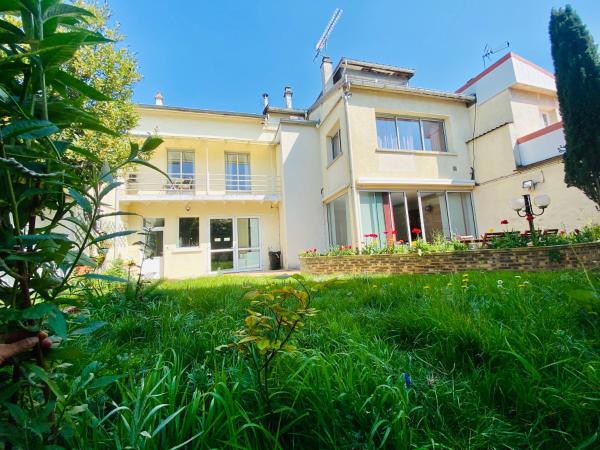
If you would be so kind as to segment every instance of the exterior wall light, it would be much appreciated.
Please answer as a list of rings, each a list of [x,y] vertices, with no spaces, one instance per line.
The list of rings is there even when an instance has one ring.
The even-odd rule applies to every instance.
[[[539,216],[543,214],[551,201],[550,197],[548,195],[544,194],[539,195],[534,198],[534,203],[541,211],[537,213],[533,211],[533,207],[529,193],[522,196],[511,199],[511,208],[516,211],[519,217],[524,217],[528,222],[531,235],[533,237],[535,233],[535,228],[533,222],[535,216]]]
[[[522,188],[530,190],[535,188],[536,182],[535,182],[532,180],[524,180],[522,183]]]

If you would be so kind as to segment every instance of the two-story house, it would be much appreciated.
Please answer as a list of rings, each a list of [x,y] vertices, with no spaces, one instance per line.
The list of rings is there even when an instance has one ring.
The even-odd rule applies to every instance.
[[[411,241],[420,238],[478,235],[510,214],[509,199],[535,187],[553,196],[553,204],[544,217],[544,226],[577,226],[598,218],[598,212],[580,191],[564,187],[559,148],[562,137],[553,76],[512,52],[454,93],[419,88],[409,85],[415,70],[342,58],[334,68],[328,56],[321,63],[322,90],[309,109],[293,108],[292,89],[285,87],[283,107],[270,104],[268,94],[263,94],[264,107],[261,115],[163,106],[160,94],[155,105],[139,105],[140,123],[131,133],[140,137],[155,133],[165,139],[150,161],[170,177],[143,168],[125,175],[123,187],[114,194],[116,207],[139,215],[114,219],[114,229],[151,228],[151,256],[143,265],[146,275],[177,279],[224,271],[266,270],[270,251],[281,251],[284,268],[298,267],[298,254],[305,249],[344,245],[363,246],[367,235],[377,235],[379,240]],[[139,260],[142,253],[133,238],[117,242],[110,256]],[[565,220],[563,206],[573,213],[573,219]]]

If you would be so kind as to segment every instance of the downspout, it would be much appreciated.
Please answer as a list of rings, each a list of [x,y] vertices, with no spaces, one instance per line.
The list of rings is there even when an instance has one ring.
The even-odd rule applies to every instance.
[[[352,155],[352,142],[349,115],[349,100],[351,96],[350,87],[350,83],[347,78],[347,61],[344,61],[344,83],[342,87],[343,91],[342,94],[344,105],[346,132],[347,130],[348,156],[348,164],[350,181],[351,195],[351,204],[354,218],[355,230],[354,234],[356,246],[360,253],[362,247],[362,242],[360,239],[360,222],[358,198],[354,174],[354,169]]]

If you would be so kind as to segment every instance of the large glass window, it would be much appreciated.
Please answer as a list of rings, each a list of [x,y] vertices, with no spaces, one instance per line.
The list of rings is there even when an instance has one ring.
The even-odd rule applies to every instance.
[[[179,234],[178,247],[195,247],[199,246],[199,218],[195,217],[194,218],[188,217],[183,218],[179,218]]]
[[[359,193],[362,230],[363,236],[369,234],[376,234],[380,243],[384,245],[388,242],[402,241],[409,242],[407,215],[404,192],[375,192],[365,191]]]
[[[259,225],[259,220],[256,218],[237,218],[237,233],[238,255],[238,270],[256,269],[260,267]]]
[[[168,153],[168,163],[167,172],[170,178],[175,181],[184,180],[193,180],[195,171],[194,166],[194,151],[176,151],[170,150]]]
[[[451,229],[452,235],[465,236],[476,236],[474,213],[471,198],[471,194],[468,192],[448,192],[448,209],[450,217]]]
[[[248,153],[226,153],[225,156],[226,184],[226,190],[231,191],[251,191],[250,168],[250,158]]]
[[[376,122],[377,126],[378,148],[383,149],[419,150],[447,152],[443,121],[405,118],[399,117],[377,117]]]
[[[438,238],[449,238],[453,236],[476,236],[476,229],[470,192],[447,192],[443,191],[429,192],[408,191],[404,192],[383,192],[363,191],[359,193],[360,199],[361,236],[364,241],[364,235],[376,234],[381,246],[394,240],[407,242],[420,238],[426,238],[428,242]]]
[[[328,162],[334,161],[341,153],[341,131],[339,128],[333,135],[328,138],[328,144],[329,148],[328,157]]]
[[[376,119],[376,123],[378,142],[378,148],[383,149],[398,149],[398,137],[395,120],[394,118],[388,118],[380,117]]]
[[[438,238],[450,237],[450,228],[449,224],[445,193],[443,192],[420,192],[422,220],[425,234],[428,241]]]
[[[347,202],[347,195],[345,194],[327,204],[328,229],[329,233],[329,242],[331,246],[349,245]]]

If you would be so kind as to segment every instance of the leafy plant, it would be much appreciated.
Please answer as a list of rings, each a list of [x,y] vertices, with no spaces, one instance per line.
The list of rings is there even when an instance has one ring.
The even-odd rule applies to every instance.
[[[149,164],[138,157],[154,150],[162,141],[152,136],[141,145],[131,142],[127,159],[112,167],[100,161],[89,149],[78,147],[63,138],[73,130],[89,130],[110,135],[116,134],[103,125],[99,117],[84,110],[81,105],[85,100],[108,101],[105,95],[65,70],[65,66],[82,47],[104,44],[110,40],[85,26],[93,16],[89,11],[59,0],[13,0],[1,2],[0,36],[0,218],[0,334],[20,333],[33,336],[46,327],[64,341],[67,337],[67,319],[62,307],[77,304],[85,287],[84,279],[122,280],[113,276],[91,273],[100,261],[95,257],[111,239],[130,234],[134,231],[100,232],[101,219],[125,213],[103,211],[103,200],[121,184],[112,177],[117,170],[129,164]],[[27,437],[26,447],[37,447],[54,441],[67,429],[62,427],[69,416],[64,413],[69,397],[56,387],[56,379],[68,376],[58,374],[65,366],[55,371],[38,344],[35,352],[14,358],[9,363],[13,376],[1,382],[3,411],[0,418],[18,423],[25,417],[36,417],[25,436],[16,428],[4,435],[2,439],[19,447]],[[18,27],[6,20],[8,16],[17,18]]]
[[[291,277],[300,288],[288,283],[284,284],[278,283],[270,284],[266,288],[254,290],[245,294],[242,300],[249,302],[248,315],[244,321],[244,325],[236,334],[238,339],[233,343],[218,347],[218,349],[233,347],[249,357],[257,377],[262,395],[271,413],[270,377],[272,365],[278,355],[295,351],[296,347],[292,343],[294,335],[298,330],[304,327],[306,319],[315,315],[318,311],[310,306],[312,295],[326,284],[311,283],[302,276],[296,274]]]

